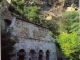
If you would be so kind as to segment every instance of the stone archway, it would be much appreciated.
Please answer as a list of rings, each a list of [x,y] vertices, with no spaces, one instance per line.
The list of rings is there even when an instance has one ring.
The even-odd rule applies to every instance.
[[[29,55],[30,55],[29,60],[36,60],[36,54],[35,50],[31,49],[33,50],[30,50]]]
[[[24,49],[20,49],[18,53],[17,54],[18,58],[19,56],[18,60],[24,60],[26,53]]]
[[[39,50],[39,55],[38,60],[43,60],[43,53],[45,53],[41,50]]]
[[[49,60],[49,55],[50,53],[48,49],[46,52],[46,60]]]

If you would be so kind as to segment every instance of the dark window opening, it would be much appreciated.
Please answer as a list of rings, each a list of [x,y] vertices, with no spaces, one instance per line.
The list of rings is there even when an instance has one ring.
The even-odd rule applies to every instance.
[[[31,51],[30,49],[30,53],[34,54],[35,52],[36,51],[32,49]]]
[[[36,58],[36,54],[35,50],[31,49],[33,50],[30,50],[30,54],[29,52],[30,56],[29,60],[35,60]]]
[[[17,54],[18,58],[19,56],[18,60],[24,60],[24,58],[26,54],[25,50],[24,49],[20,49],[18,53]]]
[[[42,60],[42,55],[39,55],[39,60]]]
[[[46,52],[46,60],[49,60],[49,53],[50,53],[48,49]]]
[[[39,56],[38,60],[43,60],[43,51],[41,49],[39,52]]]
[[[10,26],[11,22],[10,20],[6,19],[4,19],[5,23],[5,26],[8,27]]]
[[[26,52],[24,51],[26,50],[23,49],[19,50],[19,52]]]

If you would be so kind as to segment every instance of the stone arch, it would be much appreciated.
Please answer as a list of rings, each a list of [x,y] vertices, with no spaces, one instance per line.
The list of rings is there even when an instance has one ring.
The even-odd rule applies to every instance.
[[[30,55],[29,60],[36,60],[36,53],[34,49],[31,49],[29,53],[29,57]]]
[[[18,60],[24,60],[24,58],[26,54],[25,50],[23,49],[21,49],[17,52]]]
[[[39,50],[39,55],[38,60],[43,60],[43,54],[44,54],[43,50]]]
[[[49,59],[50,55],[49,57],[50,51],[48,49],[46,52],[46,60],[50,60]]]

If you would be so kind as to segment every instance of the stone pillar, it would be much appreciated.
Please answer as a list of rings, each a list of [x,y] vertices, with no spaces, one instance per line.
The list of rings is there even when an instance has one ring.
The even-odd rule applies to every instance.
[[[25,60],[29,60],[30,56],[29,52],[30,54],[30,49],[29,51],[27,47],[25,51],[26,51],[26,53]]]
[[[43,60],[46,60],[46,52],[44,50],[43,56]]]
[[[49,56],[49,60],[53,60],[52,57],[52,53],[50,51]]]
[[[37,50],[36,55],[36,60],[38,60],[39,56],[39,52]]]
[[[29,60],[29,52],[26,52],[25,60]]]
[[[34,54],[34,60],[38,60],[38,57],[37,54],[38,56],[37,52]]]

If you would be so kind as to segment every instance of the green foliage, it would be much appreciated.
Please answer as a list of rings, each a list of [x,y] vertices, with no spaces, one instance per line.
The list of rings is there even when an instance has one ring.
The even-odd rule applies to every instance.
[[[80,40],[78,35],[79,31],[79,13],[76,11],[66,11],[68,12],[64,12],[62,16],[61,25],[62,23],[61,27],[61,30],[58,30],[61,32],[59,36],[57,37],[57,41],[59,44],[62,51],[62,54],[63,52],[68,59],[69,57],[69,60],[79,60],[79,55],[80,51],[79,53],[80,49],[79,47],[80,45]]]
[[[31,2],[36,2],[40,0],[38,0],[28,0]]]
[[[23,10],[24,4],[21,0],[12,0],[12,5],[15,9],[16,14],[19,15],[19,16],[23,14]],[[16,11],[17,11],[17,12],[16,13]]]
[[[17,40],[17,37],[12,36],[11,33],[11,29],[10,29],[4,28],[6,29],[1,29],[1,60],[10,60],[11,55],[10,55],[12,52],[14,48],[15,47],[13,47]]]
[[[51,21],[46,21],[45,24],[46,28],[47,26],[51,32],[51,34],[54,38],[59,35],[58,29],[59,27],[57,23],[56,24],[55,20],[49,20]]]
[[[74,32],[78,31],[79,27],[79,13],[76,11],[69,11],[64,13],[63,12],[62,19],[62,30],[67,30],[68,33]]]
[[[40,21],[38,21],[44,19],[43,15],[40,13],[40,7],[38,6],[26,6],[25,3],[24,3],[20,0],[21,1],[17,0],[12,0],[12,4],[13,2],[12,6],[16,9],[15,14],[19,15],[19,18],[21,15],[22,18],[30,21],[31,22],[36,23],[40,23]],[[16,11],[17,11],[17,12],[16,13]]]
[[[78,37],[76,32],[74,32],[70,34],[62,32],[61,32],[59,36],[57,37],[57,41],[59,44],[61,48],[63,53],[65,54],[67,58],[74,60],[79,59],[78,56],[77,51],[78,53],[80,49],[79,48],[79,43],[80,39],[79,41],[79,35]]]
[[[38,6],[26,6],[23,2],[22,4],[21,0],[20,1],[18,0],[11,0],[13,1],[13,5],[15,9],[19,12],[21,13],[19,14],[24,16],[22,17],[26,19],[26,20],[30,20],[29,21],[39,25],[41,25],[45,27],[48,27],[51,32],[53,33],[53,37],[57,36],[59,34],[58,31],[58,26],[54,20],[48,21],[45,20],[44,16],[40,13],[40,9],[42,9]],[[32,1],[33,1],[34,0],[32,0]]]
[[[31,21],[35,20],[39,20],[40,11],[40,7],[34,6],[32,6],[28,7],[24,6],[24,15],[27,19]]]

